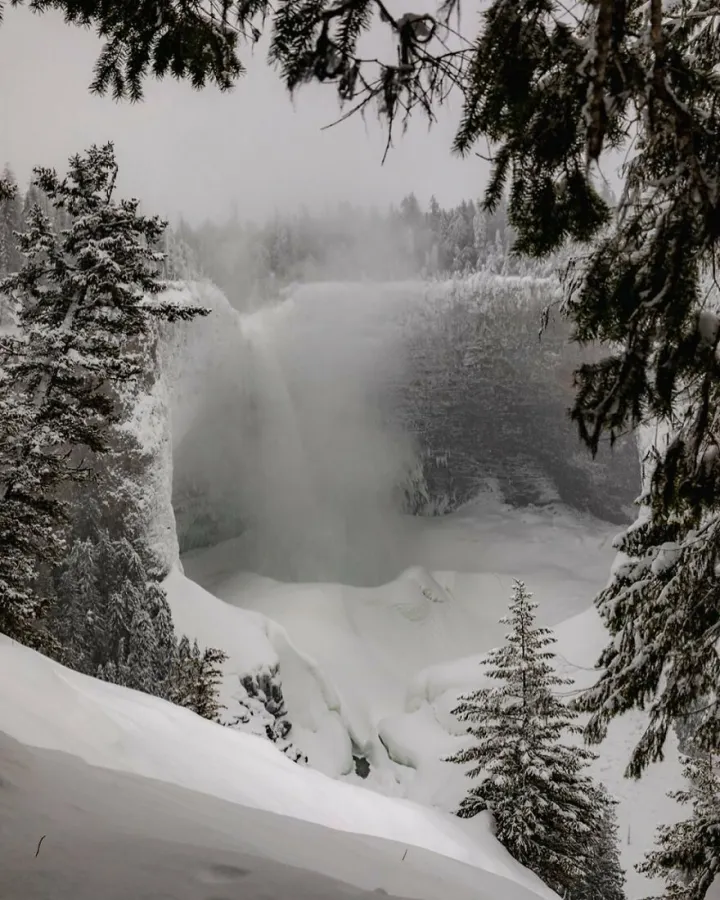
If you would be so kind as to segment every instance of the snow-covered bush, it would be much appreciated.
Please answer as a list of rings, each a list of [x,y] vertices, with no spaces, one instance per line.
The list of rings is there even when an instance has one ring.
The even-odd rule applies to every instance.
[[[288,739],[292,731],[292,723],[288,720],[279,673],[279,669],[276,665],[266,670],[246,675],[240,678],[240,689],[236,696],[239,707],[226,724],[230,727],[266,738],[276,744],[279,749],[293,761],[303,764],[308,764],[308,758]]]

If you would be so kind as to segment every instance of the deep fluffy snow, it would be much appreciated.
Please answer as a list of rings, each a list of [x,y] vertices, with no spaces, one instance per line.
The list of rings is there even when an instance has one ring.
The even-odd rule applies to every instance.
[[[30,748],[0,734],[0,826],[2,830],[0,892],[4,900],[187,900],[357,900],[384,895],[446,900],[448,889],[457,900],[501,896],[513,900],[530,900],[539,896],[514,882],[423,850],[376,838],[339,831],[223,801],[168,784],[116,771],[91,767],[75,756]]]
[[[516,864],[494,840],[485,821],[465,823],[439,811],[344,784],[288,761],[271,743],[209,722],[164,701],[75,673],[0,636],[0,833],[0,865],[3,899],[9,882],[15,897],[42,897],[54,878],[60,878],[64,889],[51,892],[54,899],[92,897],[84,878],[112,880],[122,865],[129,866],[131,885],[139,865],[149,879],[139,894],[115,884],[105,896],[149,896],[152,884],[170,896],[224,897],[247,869],[259,897],[286,897],[293,873],[279,869],[267,880],[260,866],[237,855],[250,853],[335,877],[365,889],[378,889],[431,900],[445,898],[448,884],[457,886],[458,895],[496,897],[498,892],[515,900],[551,895],[536,878]],[[172,893],[171,886],[186,880],[204,891]],[[304,879],[304,893],[315,883],[326,897],[334,893],[327,883]],[[167,876],[186,845],[191,849],[175,875]],[[33,851],[43,834],[42,861],[33,868]],[[71,759],[28,751],[27,747],[70,754]],[[309,822],[333,831],[303,831]],[[111,776],[92,767],[128,774],[133,778]],[[435,867],[428,850],[443,857]],[[368,843],[356,835],[380,839]],[[256,809],[275,815],[257,816]],[[81,884],[83,893],[71,893]]]

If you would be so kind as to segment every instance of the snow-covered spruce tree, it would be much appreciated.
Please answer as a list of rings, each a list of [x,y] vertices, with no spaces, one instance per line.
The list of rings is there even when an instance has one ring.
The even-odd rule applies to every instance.
[[[71,551],[54,573],[52,598],[44,624],[57,642],[56,658],[71,669],[169,700],[177,700],[178,696],[201,698],[192,702],[211,712],[213,686],[208,680],[208,663],[214,663],[213,650],[202,652],[185,641],[188,653],[187,665],[179,665],[179,648],[166,595],[160,583],[147,570],[140,554],[126,537],[113,538],[104,530],[91,539],[76,540]]]
[[[192,645],[184,635],[178,646],[177,661],[177,673],[175,677],[176,690],[172,700],[179,705],[189,708],[199,715],[212,721],[219,722],[220,712],[224,707],[218,700],[218,689],[222,676],[222,665],[228,655],[222,650],[215,648],[206,648],[201,651],[196,639]]]
[[[604,739],[610,719],[632,708],[649,708],[648,724],[630,758],[627,773],[637,777],[649,763],[662,758],[667,733],[675,722],[694,723],[693,741],[699,749],[712,750],[720,744],[720,713],[717,690],[720,679],[720,661],[716,647],[720,618],[720,583],[717,572],[720,543],[720,513],[706,513],[692,528],[689,508],[685,506],[685,515],[666,516],[653,512],[647,495],[639,520],[615,541],[619,552],[609,583],[596,601],[613,637],[597,664],[603,669],[596,685],[576,701],[577,709],[592,712],[586,733],[592,741]]]
[[[570,683],[555,673],[552,653],[548,648],[555,642],[551,630],[534,626],[536,604],[522,582],[515,581],[508,616],[500,621],[511,626],[504,645],[489,654],[484,664],[486,676],[499,684],[482,688],[462,698],[454,714],[468,725],[474,744],[450,758],[453,763],[473,764],[467,775],[473,779],[482,779],[466,795],[457,814],[468,818],[488,808],[493,816],[497,838],[517,860],[535,872],[545,883],[562,896],[573,897],[590,877],[605,805],[601,792],[584,770],[593,755],[583,747],[564,742],[567,737],[580,731],[573,714],[554,691]]]
[[[97,574],[98,557],[95,546],[88,540],[76,540],[73,545],[61,568],[56,574],[53,598],[48,607],[47,626],[59,644],[58,660],[72,669],[90,674],[93,670],[93,644],[100,642],[106,644],[114,623],[114,598],[110,597],[109,610],[107,597],[101,599]],[[101,609],[104,614],[101,618],[98,614]]]
[[[670,796],[680,803],[691,807],[690,818],[675,824],[660,826],[656,840],[657,846],[637,868],[639,872],[650,877],[665,878],[666,888],[662,900],[703,900],[720,871],[720,785],[713,757],[708,756],[687,760],[684,773],[689,785],[687,789],[671,793]]]
[[[22,201],[18,191],[15,176],[9,168],[5,167],[0,180],[5,187],[5,193],[0,195],[0,277],[5,277],[8,273],[17,271],[22,263],[22,259],[17,248],[17,239],[14,233],[21,228],[22,208]]]
[[[59,235],[38,204],[29,212],[28,230],[18,236],[18,245],[27,260],[20,271],[0,281],[0,293],[11,293],[17,305],[17,332],[0,334],[0,630],[20,640],[39,640],[33,625],[43,604],[36,586],[40,567],[53,565],[63,553],[64,485],[88,474],[84,454],[104,452],[109,428],[121,415],[123,391],[145,371],[148,350],[155,339],[157,320],[189,319],[205,311],[158,299],[164,285],[157,276],[161,255],[151,250],[166,225],[158,218],[139,215],[137,200],[115,200],[117,169],[112,143],[70,158],[68,175],[61,179],[53,169],[35,169],[34,183],[54,207],[70,215],[71,225]]]
[[[602,785],[596,784],[596,795],[598,818],[598,829],[594,836],[593,844],[580,882],[574,886],[569,896],[574,900],[625,900],[625,873],[622,867],[620,857],[620,844],[616,812],[617,802],[609,796]]]

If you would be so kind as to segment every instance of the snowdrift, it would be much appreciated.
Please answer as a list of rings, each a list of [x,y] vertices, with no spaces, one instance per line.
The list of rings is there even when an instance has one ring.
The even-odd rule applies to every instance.
[[[2,835],[14,830],[9,825],[18,818],[45,810],[44,794],[50,790],[57,821],[63,821],[57,804],[72,807],[72,824],[90,830],[92,818],[83,807],[83,799],[96,798],[92,813],[112,821],[104,825],[129,835],[135,850],[149,827],[156,839],[163,841],[167,826],[161,818],[184,810],[185,825],[190,814],[198,828],[191,843],[220,848],[250,846],[254,829],[230,812],[215,821],[209,799],[218,798],[240,809],[261,810],[353,835],[360,834],[400,843],[395,859],[413,856],[418,848],[473,867],[477,896],[497,897],[498,879],[503,879],[502,896],[527,900],[533,895],[552,896],[536,878],[516,864],[492,837],[485,822],[464,823],[444,813],[366,791],[289,762],[271,743],[216,725],[161,700],[80,675],[0,636],[0,726],[4,734],[23,745],[71,754],[77,793],[64,787],[64,763],[54,772],[57,760],[41,764],[46,777],[35,778],[32,760],[7,741],[0,745]],[[279,829],[268,829],[266,852],[296,864],[302,863]],[[0,869],[5,877],[11,863],[16,871],[29,863],[26,856],[19,864],[15,840],[11,849],[4,837],[0,847]],[[114,780],[77,766],[78,759],[94,767],[132,774],[132,782]],[[204,796],[186,800],[147,784],[149,778]],[[376,875],[369,869],[363,875],[356,866],[353,883],[390,890],[384,883],[367,884]],[[337,878],[339,860],[318,861],[316,852],[313,866]],[[147,821],[146,812],[155,808],[158,789],[160,822]],[[414,896],[440,899],[440,891],[429,893],[419,885]],[[206,822],[217,837],[197,839]],[[139,799],[137,808],[125,795],[127,784]],[[146,855],[145,866],[155,865]],[[99,790],[102,783],[116,786]],[[114,814],[119,803],[125,811]]]
[[[281,900],[362,900],[379,894],[445,900],[449,891],[459,900],[501,896],[510,900],[531,900],[541,896],[514,882],[426,851],[375,838],[340,832],[307,822],[227,803],[165,783],[87,765],[75,756],[30,748],[0,733],[0,827],[4,836],[0,847],[0,895],[6,900],[148,900],[162,896],[171,900]]]
[[[380,721],[407,712],[406,691],[419,673],[431,666],[487,651],[501,641],[505,630],[498,620],[504,613],[514,577],[524,577],[538,600],[543,623],[552,625],[587,607],[607,575],[612,557],[609,526],[562,510],[512,510],[490,495],[459,513],[439,519],[407,519],[407,567],[394,581],[372,589],[336,584],[289,584],[239,572],[238,540],[183,556],[184,572],[211,593],[204,593],[194,584],[174,573],[166,585],[178,630],[229,653],[228,673],[244,674],[278,663],[293,732],[292,740],[309,755],[311,765],[336,778],[352,771],[352,751],[367,758],[372,766],[369,783],[387,793],[406,794],[413,777],[406,753],[388,756]],[[232,683],[223,701],[232,709]],[[273,645],[260,660],[257,653],[269,643]],[[259,622],[264,636],[254,637]],[[428,569],[414,564],[422,560]]]
[[[234,541],[183,557],[186,572],[217,595],[194,605],[188,592],[200,590],[175,574],[168,583],[169,599],[180,628],[227,649],[243,617],[270,618],[287,643],[279,668],[293,730],[290,738],[309,755],[310,764],[331,775],[389,795],[402,796],[432,808],[454,812],[468,785],[462,767],[442,762],[466,740],[452,712],[460,695],[480,684],[482,655],[501,641],[506,629],[497,620],[505,613],[513,578],[523,578],[538,601],[540,623],[554,626],[558,640],[556,649],[562,674],[575,680],[568,690],[570,697],[596,679],[595,663],[607,635],[590,603],[611,570],[613,527],[559,507],[539,510],[513,510],[490,496],[444,519],[412,520],[414,555],[434,571],[412,566],[393,582],[373,589],[332,584],[286,584],[238,572]],[[656,824],[673,821],[680,813],[665,793],[683,785],[674,741],[670,740],[665,762],[651,768],[639,782],[622,777],[632,749],[644,727],[644,715],[635,712],[614,723],[607,739],[599,748],[594,773],[620,802],[618,814],[629,897],[647,896],[653,887],[632,868],[652,845]],[[370,775],[363,782],[351,768],[350,753],[364,756],[370,763]],[[253,654],[233,643],[233,668],[240,672]],[[298,682],[298,660],[303,658],[307,680]]]

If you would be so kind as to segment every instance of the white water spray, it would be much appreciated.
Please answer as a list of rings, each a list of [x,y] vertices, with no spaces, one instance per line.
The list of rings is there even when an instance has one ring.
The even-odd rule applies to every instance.
[[[193,358],[194,375],[206,386],[190,415],[186,398],[181,400],[175,428],[182,433],[182,442],[175,447],[176,488],[194,491],[188,503],[194,516],[187,529],[200,533],[196,545],[239,533],[236,546],[239,567],[285,580],[379,584],[394,577],[402,567],[405,528],[396,491],[415,463],[411,440],[382,416],[380,396],[402,361],[397,330],[387,326],[385,314],[377,315],[383,299],[373,304],[372,286],[302,287],[293,299],[243,316],[228,308],[215,310],[218,319],[190,332],[193,344],[182,351]],[[209,359],[204,367],[197,361],[203,353]],[[218,338],[224,349],[217,353]]]
[[[377,340],[360,338],[353,317],[318,315],[317,310],[304,308],[302,298],[242,318],[242,329],[249,345],[252,421],[252,456],[240,463],[245,508],[248,513],[248,530],[241,544],[248,568],[278,577],[300,580],[339,580],[352,583],[379,583],[396,575],[403,530],[396,492],[413,460],[412,446],[405,436],[382,419],[378,402],[380,382],[386,375],[392,355],[378,346]]]

